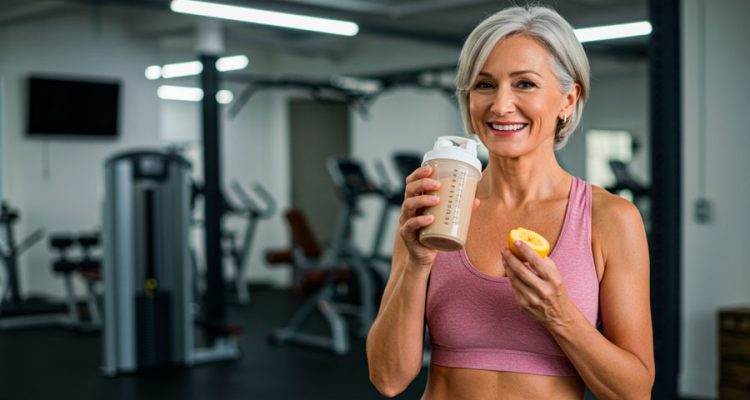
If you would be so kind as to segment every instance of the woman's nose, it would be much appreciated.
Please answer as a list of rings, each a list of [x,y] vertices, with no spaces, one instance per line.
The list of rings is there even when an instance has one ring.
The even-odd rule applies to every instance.
[[[501,87],[497,91],[491,107],[491,112],[497,115],[505,115],[515,110],[515,99],[512,92],[509,88],[505,88]]]

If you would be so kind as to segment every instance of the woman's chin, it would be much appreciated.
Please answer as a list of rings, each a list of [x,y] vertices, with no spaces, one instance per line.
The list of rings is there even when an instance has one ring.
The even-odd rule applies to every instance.
[[[491,156],[502,158],[517,158],[523,155],[524,151],[520,148],[508,146],[495,146],[492,148],[488,148],[489,155]]]

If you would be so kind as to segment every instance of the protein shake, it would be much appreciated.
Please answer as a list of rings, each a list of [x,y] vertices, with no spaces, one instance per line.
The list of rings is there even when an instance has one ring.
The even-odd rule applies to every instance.
[[[463,248],[465,244],[478,180],[481,174],[481,163],[477,157],[477,142],[471,139],[455,136],[442,136],[437,139],[432,150],[425,154],[422,165],[433,167],[433,173],[431,178],[439,181],[441,185],[438,191],[431,193],[439,197],[439,204],[424,210],[423,215],[431,215],[435,217],[433,223],[421,230],[419,240],[422,245],[443,251],[455,251]]]

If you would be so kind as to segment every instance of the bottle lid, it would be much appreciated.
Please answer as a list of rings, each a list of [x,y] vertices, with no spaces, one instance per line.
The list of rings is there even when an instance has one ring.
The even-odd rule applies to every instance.
[[[477,142],[469,138],[457,136],[442,136],[437,138],[432,150],[428,151],[423,158],[423,165],[427,160],[440,159],[448,159],[462,161],[472,166],[481,174],[481,163],[477,156]]]

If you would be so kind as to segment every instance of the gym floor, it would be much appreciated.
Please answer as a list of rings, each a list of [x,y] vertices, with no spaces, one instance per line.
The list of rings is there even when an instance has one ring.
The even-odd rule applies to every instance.
[[[243,352],[242,358],[237,361],[208,364],[190,369],[184,368],[126,375],[114,378],[103,377],[99,372],[101,361],[101,339],[99,333],[79,333],[62,328],[45,328],[0,332],[0,400],[51,399],[58,400],[75,399],[158,400],[252,399],[383,399],[369,382],[366,360],[364,339],[352,335],[352,351],[347,356],[338,356],[322,350],[293,346],[276,347],[269,345],[266,339],[268,333],[284,324],[301,300],[289,292],[261,287],[251,290],[252,304],[245,306],[230,306],[230,322],[241,326],[240,346]],[[398,399],[415,399],[420,397],[426,382],[426,368],[408,388]]]

